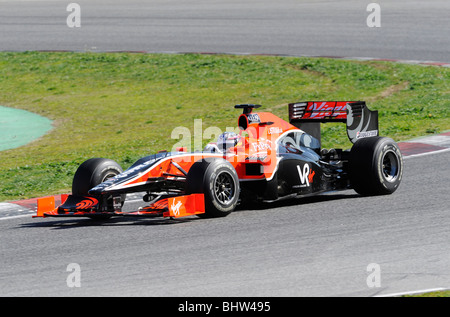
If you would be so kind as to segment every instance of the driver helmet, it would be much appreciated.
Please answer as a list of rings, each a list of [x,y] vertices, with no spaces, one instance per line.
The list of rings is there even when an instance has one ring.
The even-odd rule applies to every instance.
[[[219,136],[217,142],[217,146],[220,150],[224,152],[236,146],[240,140],[240,136],[237,134],[233,132],[225,132],[220,135]]]

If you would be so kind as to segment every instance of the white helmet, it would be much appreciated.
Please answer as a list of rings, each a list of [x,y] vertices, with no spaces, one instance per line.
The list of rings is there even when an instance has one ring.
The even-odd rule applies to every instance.
[[[233,132],[223,132],[218,138],[217,142],[217,146],[221,151],[225,152],[229,149],[236,146],[240,140],[240,136],[237,134]]]

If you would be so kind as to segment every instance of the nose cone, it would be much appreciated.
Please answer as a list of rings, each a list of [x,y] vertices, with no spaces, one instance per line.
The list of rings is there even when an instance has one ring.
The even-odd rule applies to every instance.
[[[111,178],[104,182],[94,187],[88,191],[89,195],[101,195],[107,193],[109,188],[121,182],[117,180],[120,179],[121,174],[120,174],[116,176],[112,178]]]

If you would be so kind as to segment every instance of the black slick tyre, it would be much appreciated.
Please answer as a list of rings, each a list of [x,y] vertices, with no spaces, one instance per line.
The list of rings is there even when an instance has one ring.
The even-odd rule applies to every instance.
[[[114,161],[109,159],[99,158],[93,158],[86,161],[79,166],[74,176],[72,186],[72,194],[78,196],[84,196],[88,195],[88,191],[94,187],[102,183],[108,179],[117,175],[123,172],[122,168],[118,163]]]
[[[403,169],[403,162],[402,155],[398,146],[392,139],[384,137],[371,137],[357,140],[353,146],[350,153],[349,170],[350,168],[350,181],[351,185],[356,192],[362,195],[378,195],[391,194],[396,191],[400,184],[402,179]]]
[[[205,214],[198,215],[201,217],[222,217],[226,216],[234,210],[237,205],[239,197],[240,189],[238,176],[233,166],[227,161],[223,159],[216,159],[212,160],[202,160],[194,163],[188,173],[186,181],[186,194],[200,193],[204,194],[205,204]]]
[[[72,195],[77,196],[89,196],[89,190],[109,179],[123,172],[122,167],[116,162],[110,159],[98,158],[93,158],[86,161],[79,166],[74,176],[72,184]],[[93,215],[89,217],[98,220],[104,220],[110,218],[111,216],[107,214],[103,215]],[[106,201],[107,205],[112,204],[112,197],[108,197]],[[125,195],[121,195],[122,205],[125,200]]]

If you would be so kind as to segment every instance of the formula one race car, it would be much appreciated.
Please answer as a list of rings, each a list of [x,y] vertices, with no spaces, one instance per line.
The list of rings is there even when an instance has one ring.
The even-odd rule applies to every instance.
[[[74,176],[71,195],[64,195],[60,206],[55,208],[53,198],[38,199],[38,217],[63,217],[84,216],[100,219],[116,216],[179,217],[193,215],[208,217],[226,216],[235,209],[239,202],[252,201],[274,201],[285,198],[307,196],[337,190],[353,189],[361,195],[372,195],[391,194],[397,189],[402,179],[403,163],[399,147],[392,139],[378,136],[378,113],[367,108],[365,102],[331,101],[309,101],[289,104],[289,123],[268,112],[253,112],[260,105],[246,104],[234,106],[244,111],[238,118],[239,133],[224,132],[216,142],[208,144],[202,152],[187,152],[184,148],[171,152],[163,151],[141,158],[125,171],[115,162],[109,159],[97,158],[89,159],[79,166]],[[334,149],[321,149],[321,134],[320,123],[339,122],[346,123],[348,136],[353,145],[350,150]],[[142,193],[147,206],[125,213],[122,209],[127,193]]]

